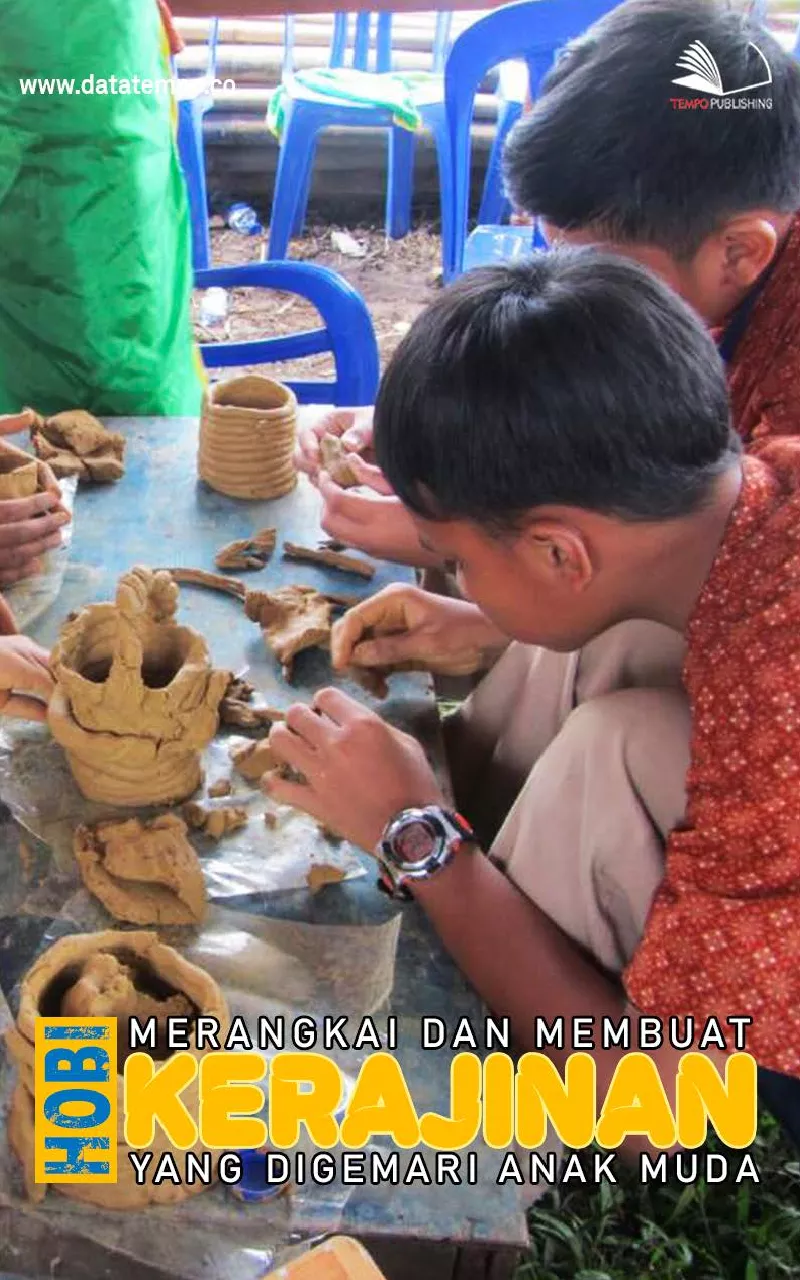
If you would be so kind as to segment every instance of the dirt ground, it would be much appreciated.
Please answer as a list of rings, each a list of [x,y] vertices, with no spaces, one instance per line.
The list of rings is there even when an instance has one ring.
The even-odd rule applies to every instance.
[[[303,238],[292,242],[289,253],[292,259],[314,262],[335,269],[357,289],[364,298],[372,316],[382,363],[386,362],[416,316],[435,295],[439,286],[440,236],[426,226],[415,229],[401,241],[387,241],[383,229],[365,228],[346,229],[367,252],[363,258],[348,257],[333,246],[330,233],[338,229],[327,224],[308,227]],[[225,325],[206,329],[200,322],[201,291],[195,291],[193,309],[196,337],[201,342],[240,340],[271,337],[318,327],[319,318],[313,306],[291,295],[253,289],[230,290]],[[211,229],[213,265],[230,265],[261,260],[265,236],[245,236],[228,229]],[[279,365],[261,366],[261,370],[274,376],[331,377],[333,373],[332,357],[321,355]],[[233,371],[227,370],[214,371],[227,378]]]

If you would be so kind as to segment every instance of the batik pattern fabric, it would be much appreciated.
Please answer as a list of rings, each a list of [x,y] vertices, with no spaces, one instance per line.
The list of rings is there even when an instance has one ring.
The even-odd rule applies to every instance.
[[[625,976],[627,991],[637,1008],[660,1016],[691,1015],[698,1019],[748,1014],[753,1020],[746,1043],[761,1065],[800,1076],[800,438],[765,442],[758,457],[745,457],[742,489],[721,545],[689,623],[684,678],[692,712],[692,738],[685,818],[667,841],[665,877],[655,897],[641,943]]]

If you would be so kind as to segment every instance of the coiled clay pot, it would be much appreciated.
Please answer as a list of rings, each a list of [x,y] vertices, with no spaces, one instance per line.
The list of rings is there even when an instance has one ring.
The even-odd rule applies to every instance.
[[[298,481],[293,460],[295,443],[297,402],[293,392],[280,383],[259,375],[249,375],[213,385],[206,390],[201,415],[198,466],[199,476],[215,490],[227,496],[248,499],[270,499],[280,497],[292,490]]]
[[[175,623],[178,589],[168,573],[139,567],[121,577],[114,602],[88,606],[66,620],[50,661],[57,686],[47,713],[52,734],[65,750],[76,783],[87,798],[121,807],[175,802],[184,799],[198,787],[201,778],[200,753],[217,731],[219,705],[230,677],[228,672],[213,670],[205,639],[192,629]]]
[[[27,1193],[32,1200],[42,1200],[48,1187],[34,1182],[34,1054],[36,1017],[114,1016],[118,1018],[118,1181],[114,1184],[57,1184],[58,1192],[67,1197],[111,1209],[136,1209],[181,1201],[204,1189],[202,1183],[175,1185],[166,1179],[155,1187],[151,1182],[137,1187],[124,1136],[123,1077],[121,1073],[127,1051],[129,1018],[208,1015],[219,1019],[221,1038],[227,1034],[230,1014],[223,996],[213,978],[147,931],[110,931],[60,938],[34,964],[22,982],[19,1015],[15,1024],[6,1034],[7,1049],[19,1072],[8,1118],[8,1139],[23,1167]],[[155,1126],[153,1170],[162,1152],[171,1151],[181,1168],[181,1153],[171,1147],[160,1127]],[[197,1078],[180,1096],[197,1124],[199,1102]],[[198,1061],[208,1052],[197,1050],[194,1030],[190,1031],[189,1050]],[[163,1059],[170,1055],[163,1046],[153,1055]],[[193,1150],[199,1157],[204,1150],[199,1143]]]

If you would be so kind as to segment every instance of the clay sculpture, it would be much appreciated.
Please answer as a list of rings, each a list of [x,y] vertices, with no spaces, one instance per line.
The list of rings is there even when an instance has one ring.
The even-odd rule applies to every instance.
[[[185,799],[201,782],[200,753],[217,731],[219,705],[230,679],[229,673],[212,669],[206,642],[196,631],[175,622],[179,590],[168,574],[138,567],[119,580],[115,603],[92,604],[67,618],[50,662],[57,687],[48,708],[48,721],[54,737],[65,750],[76,783],[88,799],[121,806],[167,803]]]
[[[19,1072],[8,1119],[8,1138],[23,1167],[28,1197],[38,1201],[46,1195],[46,1185],[34,1182],[34,1051],[36,1019],[40,1016],[116,1016],[118,1020],[118,1182],[106,1184],[67,1183],[56,1186],[61,1195],[109,1209],[141,1209],[148,1205],[176,1203],[202,1190],[202,1183],[175,1185],[168,1180],[137,1186],[124,1137],[123,1077],[120,1073],[128,1052],[128,1017],[157,1017],[161,1028],[165,1017],[175,1015],[207,1015],[220,1020],[222,1037],[226,1036],[230,1018],[224,997],[211,977],[171,948],[160,943],[154,932],[106,932],[60,938],[36,961],[22,982],[18,1019],[6,1035],[7,1049]],[[181,1153],[172,1148],[158,1125],[153,1144],[155,1168],[162,1153],[170,1150],[180,1165]],[[197,1079],[181,1093],[181,1100],[197,1122],[199,1103]],[[194,1029],[190,1029],[188,1049],[199,1062],[208,1050],[198,1051]],[[162,1034],[154,1058],[169,1057]],[[199,1144],[193,1150],[201,1157],[203,1149]]]
[[[184,806],[183,812],[189,826],[216,841],[242,828],[247,824],[248,816],[246,809],[235,806],[207,807],[198,803],[192,802]]]
[[[313,588],[301,586],[288,586],[272,592],[248,592],[245,602],[246,615],[261,626],[267,644],[282,665],[283,674],[287,681],[291,679],[293,660],[298,653],[307,648],[329,646],[331,630],[331,603]]]
[[[218,568],[224,570],[262,570],[273,553],[276,544],[277,530],[273,528],[259,530],[251,538],[233,541],[220,549],[215,558],[215,563]]]
[[[241,677],[232,677],[220,705],[220,719],[222,723],[234,727],[249,729],[259,729],[270,728],[273,722],[285,719],[284,712],[269,706],[255,706],[252,701],[255,693],[254,687]]]
[[[139,819],[101,822],[92,827],[80,825],[75,831],[73,847],[84,883],[116,919],[138,924],[188,925],[202,922],[206,912],[206,895],[203,874],[197,855],[187,838],[187,826],[177,815],[165,814],[144,825]]]
[[[350,464],[350,453],[344,447],[340,437],[327,433],[320,441],[321,466],[341,488],[347,488],[357,486],[361,482]]]
[[[268,739],[264,738],[259,740],[235,745],[230,748],[230,756],[236,770],[248,781],[257,781],[267,772],[276,767],[276,762],[270,749]]]
[[[319,564],[338,569],[343,572],[352,573],[370,580],[375,576],[376,568],[372,563],[359,557],[346,554],[327,548],[316,549],[308,548],[286,541],[283,546],[283,555],[286,559]]]
[[[118,433],[108,431],[98,419],[84,410],[69,410],[44,419],[37,413],[31,426],[31,438],[36,455],[48,464],[58,478],[77,476],[81,482],[104,483],[118,481],[124,474],[125,437]]]
[[[213,385],[205,392],[201,416],[198,464],[199,477],[220,493],[236,498],[269,499],[280,497],[293,489],[298,481],[293,459],[295,442],[297,401],[292,391],[279,383],[259,375],[247,375]]]

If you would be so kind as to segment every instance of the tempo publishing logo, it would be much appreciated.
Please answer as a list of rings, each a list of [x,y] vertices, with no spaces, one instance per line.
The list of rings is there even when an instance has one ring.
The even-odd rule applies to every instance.
[[[772,97],[750,96],[754,91],[772,85],[771,69],[764,54],[754,42],[748,42],[748,48],[753,50],[762,64],[756,74],[762,77],[748,84],[726,89],[716,60],[702,40],[696,40],[690,44],[677,61],[676,66],[691,73],[673,79],[673,84],[708,95],[700,98],[670,98],[673,109],[732,110],[772,109]]]

